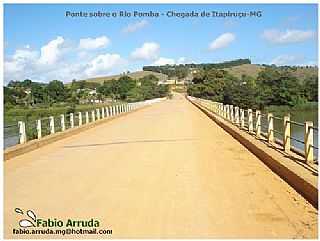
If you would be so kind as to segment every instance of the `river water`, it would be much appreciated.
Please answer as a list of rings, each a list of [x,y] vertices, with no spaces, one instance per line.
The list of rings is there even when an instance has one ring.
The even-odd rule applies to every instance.
[[[296,122],[303,124],[307,121],[312,121],[314,127],[318,128],[318,110],[312,109],[314,110],[298,110],[300,111],[294,110],[290,111],[290,120]],[[296,139],[304,141],[304,126],[301,126],[291,123],[291,136]],[[274,121],[274,129],[280,132],[283,132],[283,121],[275,118]],[[292,139],[291,140],[291,145],[302,151],[304,150],[304,144]],[[274,116],[283,118],[288,112],[280,111],[276,110],[272,112]],[[262,130],[267,133],[267,120],[266,113],[262,113],[266,115],[262,119]],[[313,136],[314,146],[318,147],[318,131],[314,129],[313,132]],[[283,139],[283,135],[279,133],[274,133],[275,137],[281,140]],[[318,150],[314,147],[314,154],[316,158],[318,154]]]

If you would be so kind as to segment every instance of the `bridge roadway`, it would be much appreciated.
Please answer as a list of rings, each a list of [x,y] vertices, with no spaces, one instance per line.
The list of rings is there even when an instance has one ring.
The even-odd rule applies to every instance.
[[[288,238],[317,237],[317,211],[288,185],[266,167],[262,162],[180,95],[175,95],[174,98],[116,119],[86,131],[9,160],[4,163],[4,205],[5,237],[21,237],[12,235],[12,229],[18,227],[18,221],[22,216],[13,211],[16,206],[24,210],[31,209],[42,219],[51,218],[62,220],[69,218],[82,220],[93,218],[100,220],[100,227],[113,229],[112,238],[220,238],[224,237],[233,238],[271,238],[275,237]],[[78,235],[79,238],[94,237]],[[56,236],[45,236],[50,239]]]

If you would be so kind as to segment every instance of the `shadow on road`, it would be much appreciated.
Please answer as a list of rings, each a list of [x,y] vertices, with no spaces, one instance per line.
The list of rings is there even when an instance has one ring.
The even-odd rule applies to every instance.
[[[171,142],[185,142],[199,140],[195,138],[183,138],[181,139],[161,139],[151,140],[153,139],[147,140],[143,140],[125,141],[117,141],[105,143],[88,144],[80,145],[72,145],[64,146],[64,148],[77,148],[82,147],[99,146],[118,145],[124,144],[143,143],[152,143]]]

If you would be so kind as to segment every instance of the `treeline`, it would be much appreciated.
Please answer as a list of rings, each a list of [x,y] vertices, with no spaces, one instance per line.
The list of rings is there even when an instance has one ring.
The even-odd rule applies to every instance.
[[[4,103],[6,108],[10,108],[16,106],[37,106],[42,107],[46,106],[59,105],[87,103],[99,102],[116,100],[120,100],[132,102],[161,97],[168,95],[169,90],[168,86],[158,85],[158,78],[153,75],[149,75],[137,80],[131,78],[127,76],[123,76],[116,80],[106,81],[102,84],[84,81],[74,81],[68,85],[64,85],[60,80],[54,80],[48,83],[48,84],[35,82],[31,80],[27,79],[23,81],[11,81],[4,89]]]
[[[136,80],[128,76],[122,76],[117,80],[114,79],[109,81],[105,81],[102,85],[97,88],[97,92],[105,96],[109,96],[114,99],[118,99],[130,102],[141,101],[156,98],[164,97],[168,95],[169,91],[169,85],[158,85],[159,79],[153,75],[149,75],[142,78]]]
[[[27,79],[23,81],[11,81],[4,89],[4,103],[6,107],[18,105],[26,106],[30,105],[45,104],[50,104],[58,102],[65,102],[70,101],[71,96],[71,92],[64,85],[62,81],[54,80],[47,84],[43,83],[34,82],[31,80]]]
[[[185,78],[188,74],[191,68],[192,69],[200,69],[204,70],[215,69],[219,69],[228,68],[241,65],[244,64],[251,64],[251,60],[249,59],[235,59],[237,60],[228,61],[220,63],[195,64],[184,64],[174,65],[152,66],[144,66],[143,69],[145,71],[151,71],[166,74],[170,78],[175,76],[180,79]]]
[[[214,69],[207,70],[203,70],[194,76],[192,83],[188,86],[187,90],[188,94],[196,97],[208,99],[227,104],[232,104],[244,108],[255,108],[264,109],[264,107],[272,105],[279,105],[294,106],[310,102],[318,101],[318,78],[316,75],[300,80],[295,77],[288,71],[269,67],[260,72],[256,78],[244,75],[240,79],[229,74],[227,71]]]

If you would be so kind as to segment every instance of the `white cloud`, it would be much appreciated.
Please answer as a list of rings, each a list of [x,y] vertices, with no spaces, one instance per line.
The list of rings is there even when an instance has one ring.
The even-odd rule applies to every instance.
[[[161,46],[157,43],[153,42],[145,42],[142,47],[136,49],[131,53],[131,57],[134,59],[141,60],[152,60],[157,58],[159,53],[160,47]]]
[[[80,39],[79,43],[79,47],[80,49],[84,49],[88,50],[93,49],[104,48],[109,45],[111,41],[110,40],[109,38],[105,36],[101,36],[101,37],[94,38],[90,38]]]
[[[92,60],[88,63],[88,66],[85,71],[85,74],[90,77],[101,75],[109,74],[111,69],[115,67],[120,65],[124,62],[119,54],[112,54],[106,53],[108,54],[103,54],[99,55]]]
[[[25,49],[17,49],[14,54],[10,58],[5,60],[4,63],[4,74],[5,80],[10,78],[10,80],[13,79],[22,79],[24,75],[28,75],[32,69],[32,68],[38,60],[39,56],[39,52],[32,50],[28,48],[23,48]]]
[[[275,29],[271,29],[269,30],[265,30],[262,34],[262,38],[263,38],[272,43],[277,44],[281,44],[294,43],[303,42],[314,37],[315,36],[315,32],[310,30],[305,31],[301,30],[297,30],[293,29],[284,31],[280,31]]]
[[[161,57],[157,59],[152,65],[160,66],[161,65],[167,65],[167,64],[171,65],[175,64],[175,60],[170,58],[167,58]]]
[[[183,64],[192,63],[195,61],[188,60],[188,59],[184,57],[180,57],[176,60],[171,58],[159,57],[157,60],[152,63],[152,65],[156,66],[165,65],[174,65],[177,64],[175,65]]]
[[[57,38],[51,41],[46,45],[41,48],[41,55],[39,61],[39,63],[44,64],[52,64],[56,63],[56,62],[62,54],[62,53],[64,46],[65,41],[63,37],[59,36]]]
[[[209,46],[209,50],[211,50],[211,51],[227,47],[228,46],[235,40],[235,35],[232,33],[224,33],[218,37],[213,41],[211,42]]]
[[[271,61],[270,65],[271,64],[273,64],[281,66],[282,65],[295,65],[297,62],[298,61],[302,59],[302,57],[290,55],[281,55],[276,57]]]
[[[148,21],[144,20],[140,20],[142,21],[133,22],[135,23],[129,23],[125,28],[124,27],[122,31],[125,33],[129,33],[136,32],[136,31],[141,29],[148,25],[149,24]]]
[[[36,51],[26,44],[24,48],[18,49],[10,56],[5,56],[4,67],[4,79],[6,84],[11,80],[22,80],[29,78],[35,81],[39,81],[48,82],[54,79],[58,79],[65,82],[74,79],[81,79],[89,77],[93,77],[97,75],[113,73],[119,73],[115,71],[124,69],[126,62],[117,54],[100,54],[90,51],[81,50],[76,46],[67,46],[66,42],[63,37],[57,37],[49,42]]]

